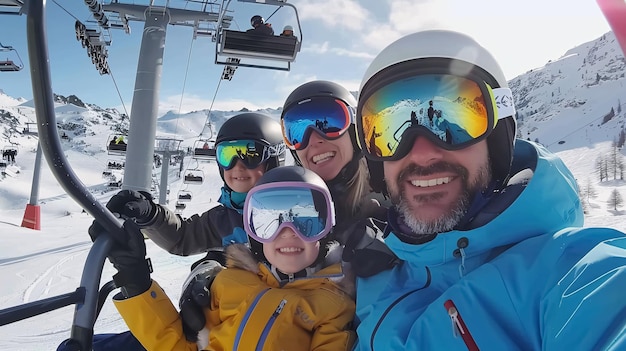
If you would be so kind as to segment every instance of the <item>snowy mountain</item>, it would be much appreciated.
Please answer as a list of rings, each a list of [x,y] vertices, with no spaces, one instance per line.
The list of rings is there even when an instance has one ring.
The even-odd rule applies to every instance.
[[[568,51],[561,57],[511,80],[509,84],[513,92],[518,113],[518,137],[538,140],[554,152],[616,139],[624,124],[624,102],[626,102],[626,60],[613,33],[609,32],[596,40],[585,43]]]

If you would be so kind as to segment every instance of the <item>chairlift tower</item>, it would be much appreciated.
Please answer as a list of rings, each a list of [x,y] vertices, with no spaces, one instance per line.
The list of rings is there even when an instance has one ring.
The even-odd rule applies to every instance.
[[[184,155],[180,149],[180,145],[183,140],[170,138],[157,138],[155,141],[155,146],[154,153],[162,155],[160,186],[159,187],[159,204],[164,205],[166,204],[167,196],[169,166],[172,155]]]
[[[134,190],[149,190],[151,182],[151,172],[154,153],[159,92],[166,36],[168,24],[193,27],[196,34],[200,25],[213,25],[216,29],[218,20],[222,21],[220,27],[229,27],[232,16],[220,16],[219,4],[207,0],[197,1],[186,1],[190,5],[185,9],[169,7],[167,0],[165,6],[159,6],[155,4],[156,0],[151,0],[149,5],[138,5],[116,1],[102,5],[103,11],[108,14],[116,14],[108,16],[111,28],[123,28],[116,21],[123,23],[130,21],[141,21],[145,22],[138,60],[136,78],[130,117],[130,124],[126,157],[125,175],[122,188]],[[191,10],[191,6],[197,6],[199,10]]]

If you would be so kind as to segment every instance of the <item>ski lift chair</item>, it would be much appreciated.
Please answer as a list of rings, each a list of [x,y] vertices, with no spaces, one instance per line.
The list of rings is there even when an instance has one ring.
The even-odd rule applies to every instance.
[[[114,134],[110,136],[109,135],[107,142],[107,150],[109,155],[124,155],[126,151],[127,145],[125,141],[128,138],[124,135]],[[122,141],[118,141],[118,137],[122,136],[123,140]]]
[[[194,143],[194,159],[210,160],[214,160],[216,155],[215,145],[215,141],[212,139],[200,139]]]
[[[216,57],[216,63],[232,66],[240,66],[260,68],[266,68],[286,71],[290,71],[290,64],[295,61],[296,56],[300,49],[300,42],[297,37],[270,36],[251,32],[243,32],[232,30],[223,30],[219,43],[218,51],[216,51],[216,56],[225,55],[231,57],[254,59],[265,61],[274,62],[273,66],[269,64],[256,64],[239,62],[235,64],[225,61],[221,61]]]
[[[299,36],[290,37],[277,35],[266,35],[253,32],[229,30],[224,24],[219,23],[217,34],[215,57],[215,63],[230,66],[239,66],[289,71],[292,63],[300,50],[302,41],[302,31],[296,7],[285,0],[265,0],[261,2],[257,0],[239,0],[239,2],[256,3],[261,3],[265,5],[276,6],[280,9],[285,6],[292,8],[295,14],[294,22],[297,23]],[[222,16],[229,11],[227,5],[222,10]]]
[[[185,209],[186,208],[186,204],[184,203],[178,202],[175,204],[175,208],[177,211],[181,211]]]
[[[194,170],[187,170],[184,176],[184,178],[183,182],[186,184],[202,184],[203,180],[203,174],[202,170],[196,169]]]
[[[36,136],[38,135],[38,131],[36,125],[36,123],[32,122],[25,122],[26,126],[23,129],[23,134],[26,135],[32,135]]]
[[[19,71],[23,68],[17,64],[13,61],[9,60],[4,60],[6,61],[0,61],[0,71],[3,72],[12,72]]]
[[[119,179],[121,180],[112,180],[108,183],[108,187],[111,189],[116,189],[121,188],[123,181],[123,180]]]
[[[120,170],[124,169],[125,165],[125,162],[116,160],[112,159],[114,160],[108,160],[107,163],[107,169],[112,170]]]
[[[178,202],[187,202],[191,201],[192,197],[192,193],[190,191],[182,190],[178,192]]]
[[[17,51],[13,47],[9,46],[5,46],[0,43],[0,52],[14,52],[17,60],[13,59],[7,59],[0,62],[0,72],[13,72],[20,71],[23,67],[23,63]]]

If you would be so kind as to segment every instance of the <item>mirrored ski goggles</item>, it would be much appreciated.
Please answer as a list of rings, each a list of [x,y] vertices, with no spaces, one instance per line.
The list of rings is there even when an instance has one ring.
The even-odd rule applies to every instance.
[[[262,243],[272,242],[283,228],[291,228],[304,242],[315,242],[327,235],[335,224],[334,206],[327,192],[321,188],[314,185],[300,182],[276,182],[253,187],[247,194],[244,207],[244,229],[250,237]]]
[[[354,113],[353,108],[348,106],[341,100],[328,97],[314,97],[293,104],[283,111],[281,118],[281,123],[284,137],[287,147],[292,150],[301,150],[307,147],[312,132],[315,131],[325,138],[331,140],[339,138],[347,131],[354,119]]]
[[[492,89],[487,83],[449,74],[422,74],[408,77],[383,86],[364,99],[357,114],[359,141],[368,158],[375,160],[396,160],[405,156],[410,150],[417,135],[426,137],[437,146],[449,150],[456,150],[464,148],[480,141],[487,137],[495,127],[499,116],[504,118],[515,114],[512,93],[508,88]]]
[[[232,140],[228,141],[223,141],[217,144],[216,149],[216,159],[219,166],[226,170],[232,169],[235,165],[238,159],[249,169],[254,169],[271,157],[278,156],[284,152],[285,147],[283,143],[275,145],[266,145],[257,141],[251,140]]]

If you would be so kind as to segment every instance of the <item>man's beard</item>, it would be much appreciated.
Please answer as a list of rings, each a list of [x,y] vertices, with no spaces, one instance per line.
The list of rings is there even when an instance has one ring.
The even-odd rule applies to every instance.
[[[438,162],[427,167],[423,167],[412,164],[400,173],[395,184],[403,184],[409,176],[426,176],[441,172],[451,172],[457,175],[461,179],[462,185],[461,193],[456,202],[448,212],[433,220],[429,221],[421,220],[415,216],[412,209],[409,201],[407,201],[405,191],[397,189],[389,189],[392,202],[406,225],[412,230],[413,234],[422,235],[429,235],[449,231],[453,229],[465,215],[471,203],[472,197],[478,192],[486,188],[491,178],[491,172],[488,161],[480,167],[474,179],[470,180],[468,171],[465,167],[444,162]],[[424,195],[417,195],[412,199],[418,202],[425,203],[436,200],[445,195],[441,193],[435,193]]]

